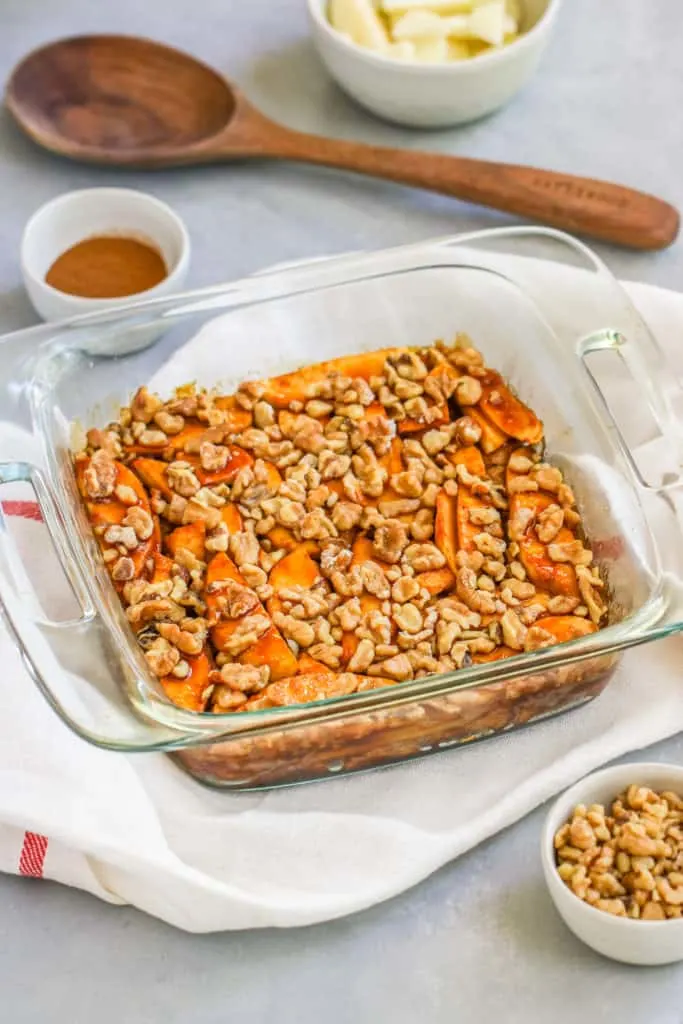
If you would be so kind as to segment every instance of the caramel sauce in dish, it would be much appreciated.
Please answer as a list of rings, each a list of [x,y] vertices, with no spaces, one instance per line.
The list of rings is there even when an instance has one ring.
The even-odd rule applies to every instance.
[[[54,262],[46,274],[46,283],[61,292],[86,298],[119,298],[145,292],[162,282],[168,276],[168,269],[159,251],[152,245],[134,238],[121,236],[100,236],[83,240],[65,251]]]

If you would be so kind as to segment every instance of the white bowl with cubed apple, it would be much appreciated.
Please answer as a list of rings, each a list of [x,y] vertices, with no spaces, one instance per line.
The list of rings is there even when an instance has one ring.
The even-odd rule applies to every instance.
[[[460,124],[485,116],[507,103],[533,75],[551,33],[562,0],[307,0],[313,40],[320,56],[332,77],[358,103],[386,120],[413,127],[436,128]]]

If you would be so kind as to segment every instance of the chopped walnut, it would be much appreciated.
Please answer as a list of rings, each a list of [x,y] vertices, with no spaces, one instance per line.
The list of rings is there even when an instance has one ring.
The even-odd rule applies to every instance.
[[[410,526],[410,532],[413,539],[419,542],[427,541],[431,539],[434,533],[434,514],[431,509],[421,509],[416,514],[412,520]]]
[[[130,405],[130,410],[133,420],[145,423],[149,423],[157,412],[161,410],[163,403],[158,397],[150,393],[146,387],[141,387],[134,395]]]
[[[419,633],[423,626],[423,617],[418,607],[411,602],[407,602],[396,607],[393,613],[393,618],[400,630],[413,634]]]
[[[370,666],[367,671],[371,675],[384,676],[400,682],[408,680],[413,677],[413,667],[409,658],[406,654],[398,654],[386,660]]]
[[[234,663],[227,663],[220,668],[220,680],[232,689],[245,693],[255,693],[261,691],[269,681],[270,671],[269,666],[260,666],[242,665]]]
[[[397,563],[408,543],[407,528],[397,519],[388,519],[376,528],[373,541],[373,553],[381,560],[391,564]]]
[[[157,677],[161,678],[171,673],[180,660],[180,655],[177,649],[166,640],[160,637],[145,651],[145,658],[151,670]]]
[[[403,555],[404,559],[408,566],[417,572],[421,572],[441,568],[445,565],[445,557],[441,551],[434,545],[429,543],[417,543],[408,545]]]
[[[551,560],[555,562],[568,563],[578,566],[582,566],[589,565],[592,560],[592,552],[588,549],[584,548],[583,543],[579,540],[574,540],[564,543],[550,543],[548,546],[548,554]]]
[[[564,510],[557,505],[550,505],[538,515],[536,526],[536,532],[539,540],[544,543],[549,543],[555,540],[556,536],[563,527],[565,515]]]
[[[331,516],[332,522],[338,531],[342,532],[346,532],[351,530],[359,524],[363,510],[363,508],[360,504],[344,501],[340,501],[336,503]]]
[[[455,393],[456,400],[460,406],[467,406],[476,405],[481,399],[483,394],[481,385],[479,381],[473,377],[465,375],[456,380]]]
[[[186,424],[183,415],[174,415],[162,409],[154,415],[154,421],[165,435],[173,436],[181,432]]]
[[[229,549],[232,557],[236,564],[240,567],[245,564],[249,565],[253,565],[257,564],[260,550],[258,540],[255,535],[248,531],[240,531],[231,535],[229,539]]]
[[[504,643],[513,650],[523,650],[527,633],[527,629],[520,620],[516,613],[511,609],[507,609],[501,617],[501,624]]]
[[[218,595],[217,602],[220,617],[226,619],[238,619],[257,608],[259,604],[258,598],[253,590],[231,579],[219,580],[209,585],[207,589],[209,593]]]
[[[225,446],[221,445],[215,445],[208,441],[203,441],[200,446],[199,452],[201,465],[204,470],[209,471],[218,471],[222,470],[226,467],[230,453],[229,449]]]
[[[348,671],[358,673],[365,673],[372,664],[375,657],[375,645],[368,639],[361,639],[357,647],[348,664]]]
[[[109,497],[114,492],[117,476],[117,468],[113,459],[106,451],[100,449],[92,455],[84,472],[84,484],[87,496],[94,499]]]
[[[120,546],[128,550],[135,550],[139,545],[140,541],[132,526],[128,525],[111,525],[105,531],[103,535],[104,541],[108,544]]]
[[[122,526],[127,527],[131,527],[134,531],[138,541],[144,541],[149,539],[152,535],[154,531],[154,522],[150,513],[140,506],[132,506],[122,520]]]
[[[116,582],[125,582],[133,579],[135,575],[135,565],[132,559],[127,556],[120,556],[114,563],[111,571],[112,579]]]
[[[167,470],[168,481],[171,488],[182,497],[189,498],[195,495],[200,489],[200,483],[190,464],[183,461],[179,460],[169,464]]]

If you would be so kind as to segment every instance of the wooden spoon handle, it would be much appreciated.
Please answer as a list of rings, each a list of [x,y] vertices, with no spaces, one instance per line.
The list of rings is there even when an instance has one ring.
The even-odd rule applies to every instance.
[[[650,195],[619,185],[536,168],[407,150],[392,149],[339,140],[327,139],[282,129],[265,133],[263,155],[335,167],[430,190],[541,222],[561,229],[638,249],[660,249],[672,243],[678,234],[679,218],[677,210],[666,202]]]

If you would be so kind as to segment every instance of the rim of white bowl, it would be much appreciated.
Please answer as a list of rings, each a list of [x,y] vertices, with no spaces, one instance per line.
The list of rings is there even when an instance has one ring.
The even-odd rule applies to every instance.
[[[665,775],[668,771],[683,772],[683,765],[678,765],[671,762],[629,762],[623,765],[613,765],[585,776],[555,799],[546,816],[541,836],[541,855],[543,865],[551,869],[557,881],[569,895],[579,903],[596,921],[609,922],[611,927],[619,927],[623,929],[636,926],[641,930],[645,928],[652,930],[676,926],[683,929],[683,918],[673,918],[662,921],[625,918],[615,916],[594,907],[578,897],[560,878],[554,856],[554,837],[557,826],[555,819],[558,806],[566,801],[573,806],[583,802],[579,795],[597,781],[606,781],[627,769],[633,769],[633,776],[637,779],[638,771],[656,770]],[[549,890],[551,884],[545,879]]]
[[[66,300],[72,305],[80,305],[85,309],[90,309],[94,304],[100,309],[134,302],[140,297],[145,299],[154,297],[171,282],[186,271],[190,258],[191,244],[189,233],[183,220],[170,205],[145,191],[120,187],[96,187],[74,190],[62,193],[43,204],[31,215],[23,230],[20,248],[20,263],[22,272],[49,294]],[[178,232],[181,242],[179,254],[175,264],[161,281],[149,289],[126,296],[100,298],[75,295],[62,291],[47,283],[44,276],[36,274],[27,261],[25,251],[29,235],[46,215],[67,202],[91,195],[95,193],[140,198],[164,214]],[[150,241],[156,241],[149,235]]]
[[[307,0],[307,5],[310,15],[316,23],[336,45],[364,59],[370,64],[380,67],[402,68],[411,74],[429,73],[434,74],[459,74],[472,69],[474,61],[478,67],[507,59],[510,54],[532,44],[536,37],[548,28],[557,15],[563,0],[548,0],[545,10],[531,30],[521,34],[512,42],[503,47],[479,54],[469,60],[432,63],[426,64],[412,59],[402,60],[379,54],[348,39],[331,25],[324,12],[328,0]]]

